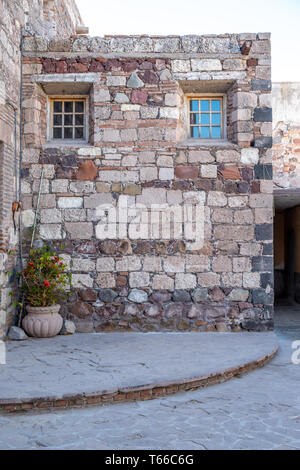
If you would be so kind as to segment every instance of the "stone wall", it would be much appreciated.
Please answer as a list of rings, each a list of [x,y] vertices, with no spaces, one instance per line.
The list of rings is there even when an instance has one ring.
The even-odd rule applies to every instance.
[[[16,180],[15,169],[15,150],[16,144],[18,149],[19,132],[15,137],[15,111],[16,113],[17,124],[19,128],[19,101],[20,79],[20,54],[19,50],[20,38],[20,28],[25,18],[22,0],[8,1],[0,0],[0,339],[4,334],[8,326],[13,320],[14,308],[9,294],[13,291],[13,277],[6,273],[13,271],[15,260],[15,255],[9,251],[15,249],[17,242],[17,234],[14,230],[12,215],[12,203],[16,200],[15,189]]]
[[[12,203],[18,199],[19,149],[20,97],[20,82],[21,60],[20,46],[21,42],[21,27],[32,33],[38,33],[50,38],[54,33],[56,38],[69,36],[71,34],[75,34],[76,26],[83,23],[73,0],[64,1],[60,0],[51,1],[35,0],[0,0],[0,338],[4,335],[10,324],[14,321],[15,309],[12,303],[11,295],[14,291],[16,278],[14,272],[18,251],[18,215],[15,216],[15,227],[13,221]]]
[[[52,39],[62,38],[66,38],[72,35],[76,34],[76,28],[82,25],[82,19],[76,4],[75,0],[24,0],[24,8],[27,13],[28,11],[27,25],[27,29],[41,37],[54,38]]]
[[[39,237],[51,242],[65,257],[73,273],[72,295],[62,314],[76,322],[78,331],[136,330],[176,330],[219,331],[260,330],[272,327],[273,283],[272,184],[272,127],[270,57],[270,37],[266,33],[216,36],[75,38],[57,42],[27,38],[25,43],[26,71],[24,78],[24,91],[26,95],[24,128],[26,145],[23,173],[23,221],[30,234],[42,165],[45,171],[40,208]],[[103,240],[99,237],[100,216],[97,207],[102,204],[116,205],[123,197],[128,197],[128,203],[163,204],[203,203],[205,214],[205,237],[203,245],[198,249],[192,248],[188,240],[147,238],[135,240],[122,237]],[[89,142],[84,145],[56,145],[46,140],[47,92],[57,94],[71,90],[89,89]],[[185,95],[190,92],[203,93],[223,92],[227,100],[227,141],[208,143],[187,139],[185,125]]]

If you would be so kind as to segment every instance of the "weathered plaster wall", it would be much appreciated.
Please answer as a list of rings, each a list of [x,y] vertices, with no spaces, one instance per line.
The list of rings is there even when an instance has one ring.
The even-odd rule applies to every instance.
[[[53,243],[69,262],[73,275],[73,292],[69,303],[63,307],[63,314],[76,322],[79,331],[104,331],[112,329],[141,330],[194,330],[215,331],[272,328],[273,283],[272,184],[272,124],[270,66],[270,39],[268,34],[243,34],[222,36],[77,38],[56,43],[26,38],[26,71],[24,85],[26,114],[24,126],[26,146],[23,174],[23,219],[30,232],[42,165],[46,168],[42,193],[39,232],[41,237]],[[182,203],[189,200],[202,201],[205,206],[205,240],[202,249],[194,250],[189,247],[188,240],[164,240],[150,238],[138,241],[116,238],[99,240],[97,205],[104,203],[115,204],[126,195],[131,203]],[[47,89],[53,91],[53,83],[56,91],[90,85],[90,139],[86,146],[63,146],[46,142]],[[204,92],[224,91],[227,97],[227,117],[228,141],[223,143],[187,142],[184,133],[184,94],[191,91]]]
[[[275,218],[275,233],[274,237],[275,249],[275,275],[276,297],[287,295],[289,280],[287,276],[287,271],[289,271],[289,264],[287,258],[287,246],[288,240],[287,233],[293,229],[295,242],[293,263],[295,271],[295,297],[299,303],[300,297],[300,232],[299,228],[300,178],[300,83],[275,83],[273,86],[272,98],[273,104],[274,126],[273,131],[273,163],[275,204],[281,211],[286,208],[286,210],[277,214]]]
[[[272,96],[274,115],[274,126],[273,135],[274,139],[273,152],[273,158],[274,180],[275,188],[300,188],[300,108],[299,104],[300,100],[300,83],[274,83],[273,88]]]

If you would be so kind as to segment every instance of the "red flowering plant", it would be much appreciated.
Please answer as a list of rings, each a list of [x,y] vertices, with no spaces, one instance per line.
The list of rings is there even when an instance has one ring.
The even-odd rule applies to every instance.
[[[45,307],[57,304],[60,300],[64,300],[68,295],[67,289],[71,282],[70,275],[67,271],[67,268],[62,258],[57,255],[55,251],[46,246],[42,248],[31,250],[29,256],[26,267],[22,273],[22,288],[26,303],[34,307]]]

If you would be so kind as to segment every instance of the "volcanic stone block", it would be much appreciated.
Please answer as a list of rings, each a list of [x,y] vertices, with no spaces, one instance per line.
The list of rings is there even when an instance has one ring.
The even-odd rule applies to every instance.
[[[270,180],[272,180],[273,176],[273,168],[271,164],[259,164],[254,166],[254,175],[255,179]]]
[[[273,238],[273,224],[257,224],[255,228],[255,236],[256,240],[272,240]]]
[[[252,80],[252,88],[250,88],[254,91],[271,91],[272,89],[272,82],[269,80],[254,80],[256,79]]]
[[[272,108],[255,108],[254,110],[254,114],[253,118],[255,122],[272,122]]]

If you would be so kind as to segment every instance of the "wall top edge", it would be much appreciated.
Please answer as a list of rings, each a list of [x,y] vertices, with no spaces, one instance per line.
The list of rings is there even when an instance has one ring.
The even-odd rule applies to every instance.
[[[184,54],[197,53],[220,54],[225,53],[240,54],[243,43],[248,41],[252,43],[260,43],[262,52],[269,53],[269,47],[270,33],[242,33],[238,34],[202,35],[166,36],[152,36],[148,35],[134,36],[106,36],[102,37],[82,36],[75,36],[65,39],[49,39],[41,37],[37,37],[26,36],[24,39],[24,51],[36,53],[39,52],[90,52],[113,53],[151,53],[155,54],[166,53],[186,53]]]

